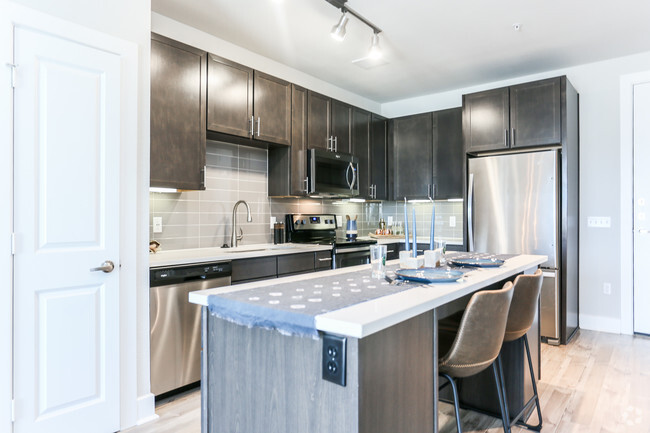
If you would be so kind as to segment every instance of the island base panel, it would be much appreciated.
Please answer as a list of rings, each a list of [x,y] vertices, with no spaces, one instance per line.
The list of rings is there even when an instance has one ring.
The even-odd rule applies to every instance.
[[[347,386],[344,387],[322,380],[322,339],[282,335],[276,331],[240,326],[210,315],[204,306],[204,351],[202,401],[203,433],[294,433],[317,432],[346,433],[413,433],[433,430],[433,412],[432,350],[433,322],[431,311],[362,339],[347,338]]]

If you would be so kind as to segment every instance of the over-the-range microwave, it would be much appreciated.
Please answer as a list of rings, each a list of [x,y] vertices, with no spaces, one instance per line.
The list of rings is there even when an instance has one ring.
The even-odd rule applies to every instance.
[[[333,152],[322,149],[310,149],[308,152],[308,195],[314,197],[353,197],[359,195],[359,162],[358,158],[350,154]]]

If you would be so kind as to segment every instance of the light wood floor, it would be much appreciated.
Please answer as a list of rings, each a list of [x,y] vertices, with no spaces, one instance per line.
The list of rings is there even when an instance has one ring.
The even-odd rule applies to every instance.
[[[650,433],[650,338],[625,336],[588,331],[581,331],[569,345],[557,347],[542,345],[542,379],[539,386],[543,417],[543,433],[612,433],[619,432]],[[172,401],[161,402],[156,409],[159,418],[153,422],[126,430],[129,433],[200,433],[200,392],[194,391],[177,397]],[[502,428],[500,420],[469,411],[461,411],[463,428],[466,433],[501,432]],[[456,432],[452,405],[441,404],[441,433]],[[513,427],[513,433],[519,433],[527,430]],[[530,421],[536,421],[536,415],[532,414]]]

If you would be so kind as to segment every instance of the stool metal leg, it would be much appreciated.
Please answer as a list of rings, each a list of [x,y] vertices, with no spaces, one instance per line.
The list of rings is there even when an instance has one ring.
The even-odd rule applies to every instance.
[[[527,335],[522,336],[524,340],[524,344],[526,352],[529,369],[529,373],[531,378],[534,396],[525,404],[523,408],[515,417],[510,419],[510,426],[517,425],[524,428],[535,431],[541,431],[542,425],[542,418],[541,409],[534,371],[529,346]],[[519,419],[529,410],[533,403],[535,403],[539,422],[535,425],[531,425]],[[505,381],[501,375],[502,384],[505,394]]]
[[[444,373],[440,373],[440,376],[444,377],[451,384],[454,404],[456,421],[458,433],[462,433],[460,418],[459,407],[459,399],[456,385],[453,379],[448,375]]]
[[[500,354],[492,365],[493,374],[497,391],[501,414],[502,421],[503,425],[504,433],[510,433],[510,426],[509,417],[507,409],[507,403],[505,400],[505,388],[502,381],[502,376],[500,373]]]

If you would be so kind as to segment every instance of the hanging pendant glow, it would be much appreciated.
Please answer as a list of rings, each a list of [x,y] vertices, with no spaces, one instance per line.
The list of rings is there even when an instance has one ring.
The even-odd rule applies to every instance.
[[[332,29],[330,34],[332,38],[338,41],[343,41],[345,37],[346,31],[346,25],[349,20],[347,13],[344,12],[341,17],[339,21]]]
[[[383,54],[381,49],[379,45],[379,34],[377,33],[373,33],[372,41],[370,49],[368,53],[368,58],[373,59],[377,59],[381,58]]]

